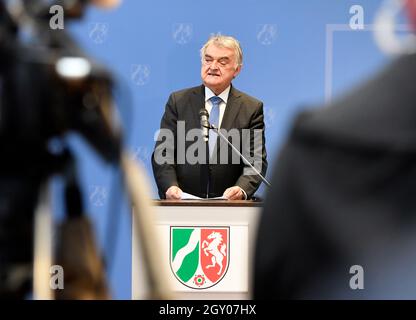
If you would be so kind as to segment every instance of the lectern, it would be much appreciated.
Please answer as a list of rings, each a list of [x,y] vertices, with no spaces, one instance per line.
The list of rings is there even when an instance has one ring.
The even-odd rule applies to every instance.
[[[254,243],[256,236],[257,224],[261,210],[262,203],[253,201],[201,200],[159,200],[153,202],[156,215],[155,219],[157,235],[161,244],[162,267],[169,275],[169,280],[174,291],[176,299],[251,299],[251,280]],[[146,286],[145,271],[141,257],[140,246],[138,246],[136,231],[133,227],[132,264],[132,299],[142,299],[146,297]]]

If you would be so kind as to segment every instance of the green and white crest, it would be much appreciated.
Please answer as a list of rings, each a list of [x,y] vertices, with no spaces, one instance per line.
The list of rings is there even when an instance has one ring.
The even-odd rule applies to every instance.
[[[225,275],[227,271],[229,263],[229,227],[193,227],[171,227],[170,232],[170,260],[171,268],[177,279],[183,284],[188,287],[196,289],[204,289],[209,288],[217,284]]]

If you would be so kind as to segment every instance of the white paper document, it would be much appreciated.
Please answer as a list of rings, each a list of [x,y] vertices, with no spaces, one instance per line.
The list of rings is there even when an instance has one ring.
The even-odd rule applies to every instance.
[[[184,192],[182,192],[182,194],[181,199],[184,200],[227,200],[227,198],[223,196],[219,197],[209,198],[204,198],[198,197],[194,195]]]

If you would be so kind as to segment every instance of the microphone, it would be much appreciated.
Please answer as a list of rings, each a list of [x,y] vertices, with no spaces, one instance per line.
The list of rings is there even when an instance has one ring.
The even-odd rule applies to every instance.
[[[210,125],[208,120],[209,116],[208,112],[205,108],[201,108],[199,112],[200,119],[200,123],[203,137],[204,138],[204,142],[208,142],[209,134],[208,129],[209,131]]]
[[[233,151],[237,153],[242,160],[255,172],[257,176],[259,176],[264,183],[269,187],[271,187],[271,185],[269,181],[249,162],[244,156],[221,132],[218,128],[211,124],[207,121],[207,122],[206,126],[210,129],[214,130],[218,135],[224,141],[231,147]],[[200,115],[202,111],[201,109],[200,113]],[[202,119],[201,121],[201,126],[202,124]],[[207,112],[206,109],[205,112]]]
[[[218,135],[224,141],[231,147],[233,151],[237,153],[242,160],[257,174],[268,187],[272,187],[270,183],[244,156],[221,132],[218,128],[211,124],[210,124],[208,120],[209,116],[208,111],[204,108],[203,108],[199,111],[201,127],[203,134],[205,143],[206,142],[208,142],[209,135],[208,134],[208,130],[210,129],[215,131]]]

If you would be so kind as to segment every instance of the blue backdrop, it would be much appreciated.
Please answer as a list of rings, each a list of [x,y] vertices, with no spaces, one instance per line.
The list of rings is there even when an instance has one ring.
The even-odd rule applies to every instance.
[[[81,22],[66,24],[85,50],[112,70],[128,94],[119,99],[119,106],[125,127],[125,142],[128,149],[144,163],[152,183],[153,195],[157,196],[151,169],[150,159],[154,143],[154,135],[159,126],[167,98],[172,91],[201,84],[199,49],[212,33],[220,33],[233,36],[240,40],[244,54],[243,70],[234,83],[236,87],[263,101],[265,106],[266,140],[269,162],[273,164],[293,117],[299,110],[323,104],[327,98],[343,91],[369,76],[387,61],[374,43],[372,33],[366,30],[337,31],[333,25],[338,24],[348,26],[351,17],[350,8],[354,5],[361,5],[364,10],[364,24],[371,24],[380,1],[372,0],[358,1],[340,0],[295,0],[289,1],[267,0],[213,0],[206,2],[195,0],[125,0],[117,10],[108,12],[90,8]],[[131,294],[131,227],[126,200],[116,210],[109,208],[112,192],[110,185],[112,171],[79,137],[71,136],[71,143],[77,151],[79,170],[88,211],[95,223],[100,245],[109,257],[109,274],[114,298],[129,299]],[[114,255],[110,255],[107,226],[110,222],[117,237],[109,241],[115,246]],[[54,184],[55,206],[60,212],[60,183],[57,179]],[[263,186],[259,193],[266,195]],[[266,176],[271,176],[273,165]],[[109,218],[114,215],[116,223]]]

